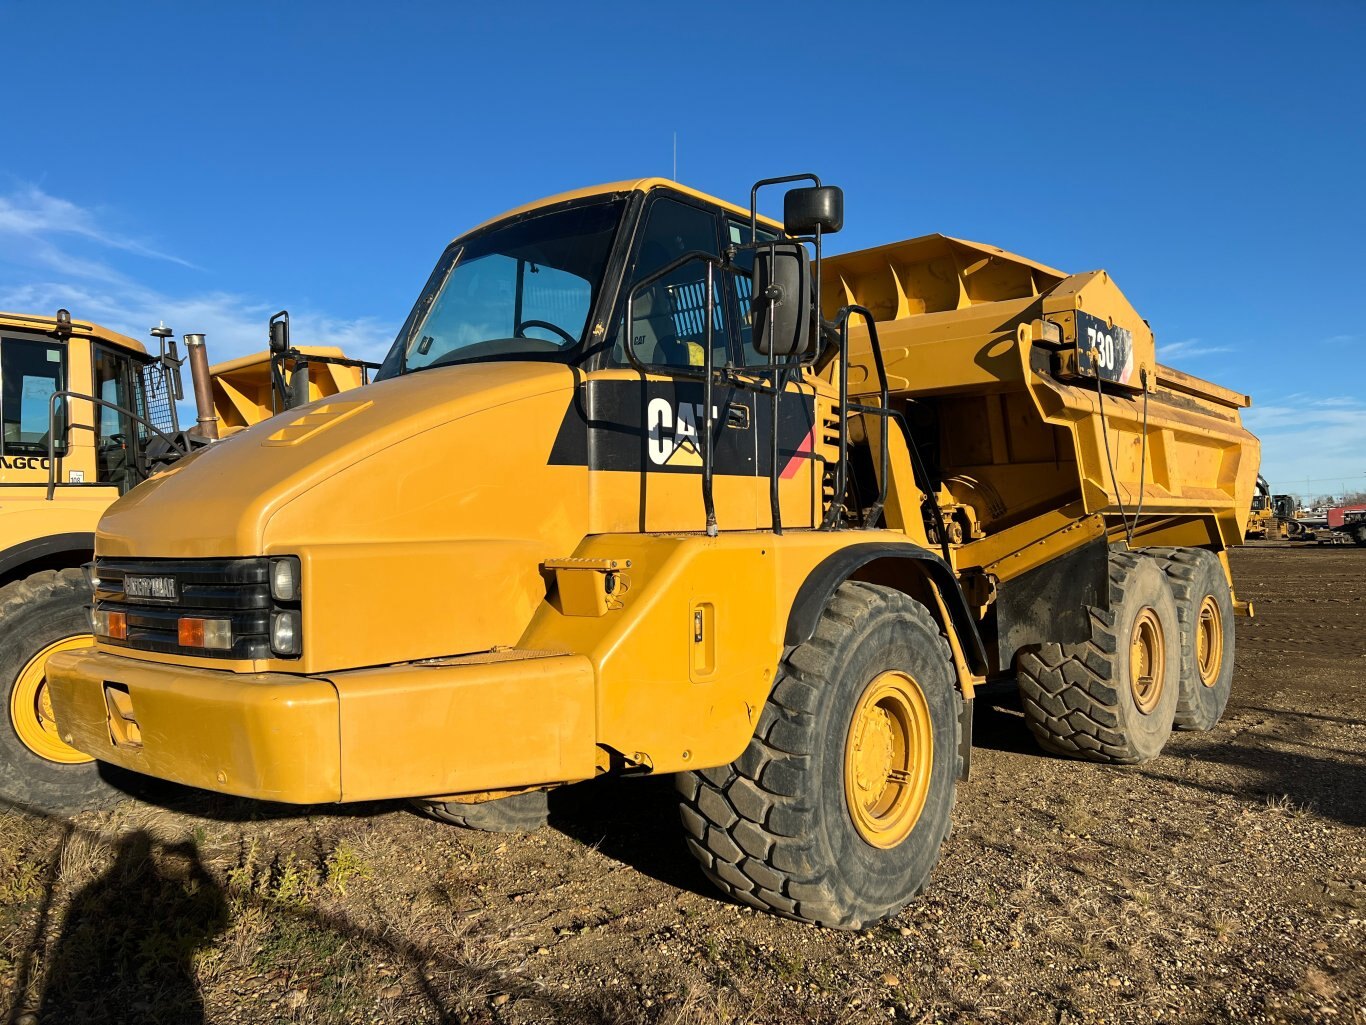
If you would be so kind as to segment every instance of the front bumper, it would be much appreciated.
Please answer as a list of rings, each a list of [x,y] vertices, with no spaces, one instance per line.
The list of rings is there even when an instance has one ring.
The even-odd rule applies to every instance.
[[[52,656],[47,667],[47,682],[59,731],[66,742],[102,761],[182,784],[255,799],[300,804],[446,795],[591,778],[596,768],[593,668],[585,656],[516,652],[448,659],[309,677],[275,673],[248,674],[138,660],[88,648]]]

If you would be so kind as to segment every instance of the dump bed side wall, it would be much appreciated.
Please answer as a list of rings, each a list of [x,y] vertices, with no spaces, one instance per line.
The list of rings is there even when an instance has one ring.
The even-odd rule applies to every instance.
[[[1242,427],[1239,413],[1248,397],[1157,364],[1152,333],[1105,271],[1066,276],[1000,250],[936,236],[829,259],[823,266],[825,305],[853,302],[869,307],[876,319],[894,404],[905,411],[922,452],[955,498],[972,506],[990,535],[1065,508],[1080,516],[1102,512],[1118,531],[1122,513],[1131,520],[1143,505],[1134,544],[1193,544],[1222,547],[1242,541],[1259,461],[1258,441]],[[1099,394],[1094,379],[1075,376],[1081,311],[1123,328],[1133,337],[1130,379],[1107,384]],[[850,392],[867,396],[876,386],[866,329],[851,329]],[[960,553],[970,564],[972,544]]]

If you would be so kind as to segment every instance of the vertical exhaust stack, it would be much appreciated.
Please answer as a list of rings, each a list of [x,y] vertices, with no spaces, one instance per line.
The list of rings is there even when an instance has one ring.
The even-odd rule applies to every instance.
[[[217,440],[219,436],[218,421],[213,402],[211,378],[203,334],[185,334],[184,339],[186,346],[197,410],[197,431],[201,436],[210,440]]]

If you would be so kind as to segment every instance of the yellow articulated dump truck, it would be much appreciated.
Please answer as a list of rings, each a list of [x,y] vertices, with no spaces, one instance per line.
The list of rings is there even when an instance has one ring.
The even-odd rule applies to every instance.
[[[138,341],[72,317],[64,310],[48,317],[0,313],[0,638],[0,680],[8,719],[0,727],[0,801],[60,812],[85,808],[119,796],[91,756],[64,743],[58,735],[47,690],[45,668],[50,654],[92,644],[88,616],[92,593],[81,567],[93,557],[96,523],[117,498],[191,450],[270,415],[273,410],[361,385],[368,367],[329,348],[292,348],[285,331],[273,329],[271,350],[209,369],[202,335],[185,336],[197,394],[202,393],[199,422],[187,431],[181,428],[175,402],[183,396],[179,356],[171,330],[161,326],[151,332],[160,352],[152,356]],[[316,364],[313,375],[299,368]]]
[[[656,178],[591,188],[524,206],[466,233],[444,251],[371,386],[292,409],[192,455],[115,503],[96,536],[95,646],[53,656],[48,683],[62,741],[111,765],[220,792],[292,804],[410,798],[436,818],[482,829],[532,828],[544,820],[547,790],[608,774],[676,773],[685,839],[712,881],[738,901],[818,924],[857,929],[896,913],[928,880],[969,762],[972,698],[984,681],[1018,680],[1029,725],[1046,749],[1100,762],[1133,763],[1157,756],[1174,725],[1212,727],[1229,693],[1236,603],[1223,550],[1243,537],[1258,450],[1238,418],[1247,398],[1157,365],[1152,334],[1104,271],[1069,275],[989,247],[936,236],[822,260],[821,239],[843,223],[840,190],[798,176],[756,183],[747,209]],[[809,180],[786,191],[782,224],[756,216],[760,189]]]

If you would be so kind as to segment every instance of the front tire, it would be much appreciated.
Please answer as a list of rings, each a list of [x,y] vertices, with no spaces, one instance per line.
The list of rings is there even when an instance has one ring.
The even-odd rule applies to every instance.
[[[427,816],[446,823],[479,831],[505,833],[520,833],[533,832],[548,823],[548,793],[543,790],[528,791],[477,803],[439,802],[416,800],[411,803]]]
[[[64,814],[107,807],[127,796],[102,778],[98,762],[67,745],[59,738],[46,691],[44,661],[55,652],[94,644],[84,607],[90,600],[89,586],[80,570],[41,571],[0,588],[0,682],[5,688],[6,721],[0,727],[0,800],[47,813]]]
[[[1081,643],[1048,643],[1018,658],[1017,675],[1026,722],[1041,748],[1057,754],[1111,764],[1135,764],[1157,758],[1170,735],[1178,702],[1180,663],[1178,618],[1172,591],[1157,560],[1127,551],[1111,550],[1109,560],[1109,609],[1089,608],[1091,638]]]
[[[859,582],[845,582],[830,600],[811,639],[786,657],[747,750],[731,765],[679,775],[680,810],[689,848],[713,883],[736,900],[791,918],[836,928],[860,929],[895,914],[923,889],[949,830],[961,764],[959,738],[961,705],[947,643],[926,608],[898,591]]]

